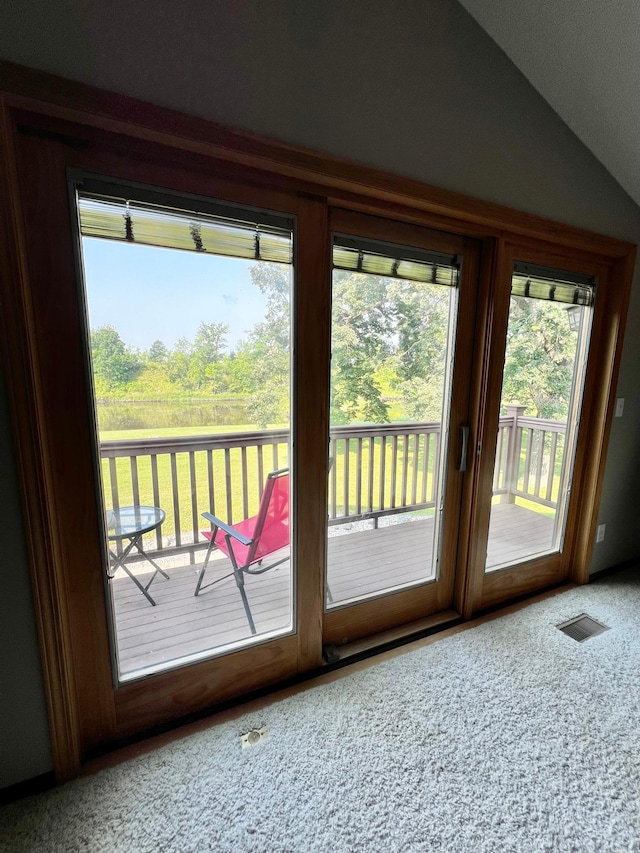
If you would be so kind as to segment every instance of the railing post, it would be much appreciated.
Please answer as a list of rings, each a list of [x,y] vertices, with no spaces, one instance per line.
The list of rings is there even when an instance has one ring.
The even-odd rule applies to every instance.
[[[519,466],[520,448],[521,443],[518,439],[518,420],[524,414],[526,407],[518,405],[507,405],[507,416],[510,420],[507,449],[506,467],[504,481],[506,492],[502,497],[501,503],[515,503],[515,490],[517,486]]]

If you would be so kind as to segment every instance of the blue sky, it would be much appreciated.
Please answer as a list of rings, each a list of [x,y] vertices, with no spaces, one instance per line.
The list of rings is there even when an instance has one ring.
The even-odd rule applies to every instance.
[[[249,268],[253,262],[199,253],[136,245],[94,238],[83,238],[83,250],[90,325],[92,329],[108,324],[116,328],[124,342],[134,348],[145,350],[158,338],[170,349],[181,336],[193,340],[199,322],[223,322],[229,326],[228,343],[231,349],[258,322],[264,318],[266,300],[260,290],[251,283]]]

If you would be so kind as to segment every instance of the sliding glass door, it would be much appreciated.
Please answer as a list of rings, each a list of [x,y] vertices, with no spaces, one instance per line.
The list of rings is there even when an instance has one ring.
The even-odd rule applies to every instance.
[[[588,547],[594,518],[585,514],[582,501],[589,477],[589,431],[599,428],[588,416],[601,389],[596,378],[605,358],[597,349],[606,343],[598,324],[602,322],[608,269],[573,252],[559,255],[542,248],[513,245],[503,255],[501,270],[493,284],[494,328],[489,354],[491,384],[486,389],[485,439],[481,457],[481,489],[475,497],[477,507],[475,563],[470,571],[476,588],[475,609],[489,606],[563,582],[575,573],[578,549]]]
[[[595,289],[594,277],[517,262],[513,269],[496,454],[496,462],[486,564],[487,572],[562,550],[565,530],[589,344]]]
[[[105,549],[104,573],[116,676],[120,683],[286,635],[294,630],[293,563],[290,551],[291,337],[293,217],[85,177],[75,185],[88,320],[91,372],[95,406]]]
[[[415,228],[335,211],[332,218],[332,314],[330,403],[329,484],[325,610],[325,639],[330,643],[342,643],[451,606],[459,527],[460,489],[469,451],[467,413],[469,371],[463,366],[469,355],[475,292],[476,253],[460,239]]]
[[[587,580],[617,365],[616,345],[631,265],[631,250],[603,241],[603,256],[593,254],[587,238],[570,230],[559,247],[556,229],[524,235],[488,208],[480,224],[476,206],[458,218],[429,207],[428,195],[389,198],[382,183],[373,191],[314,173],[272,172],[273,158],[250,167],[224,158],[233,145],[176,148],[175,136],[152,140],[39,116],[33,129],[26,114],[15,133],[19,296],[9,294],[17,329],[10,359],[26,388],[15,391],[21,407],[34,575],[55,729],[69,773],[94,751],[313,671],[332,658],[330,646],[360,648],[420,632],[575,577]]]

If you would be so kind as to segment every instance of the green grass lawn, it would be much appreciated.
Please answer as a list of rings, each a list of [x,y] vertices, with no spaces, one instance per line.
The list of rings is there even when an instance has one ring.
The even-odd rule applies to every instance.
[[[193,436],[257,431],[260,429],[254,424],[242,424],[231,426],[172,427],[120,430],[100,431],[100,441],[123,440],[132,440],[142,438],[184,437]],[[286,429],[288,425],[278,424],[265,427],[270,430]]]

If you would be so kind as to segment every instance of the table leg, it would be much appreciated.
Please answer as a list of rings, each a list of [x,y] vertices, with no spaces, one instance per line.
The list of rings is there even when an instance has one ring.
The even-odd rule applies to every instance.
[[[157,573],[162,574],[166,579],[170,579],[170,576],[150,558],[142,548],[140,541],[140,537],[138,537],[136,543],[135,541],[135,546],[140,554],[155,568],[155,572],[148,584],[147,585],[147,590],[151,583],[154,579]]]
[[[133,539],[119,558],[113,551],[109,550],[110,555],[113,560],[112,574],[110,576],[111,580],[114,576],[117,568],[121,568],[135,584],[152,606],[156,606],[156,602],[148,592],[148,584],[146,588],[130,570],[129,570],[124,561],[135,544]],[[156,576],[154,572],[152,579]]]
[[[118,567],[121,568],[129,577],[139,589],[153,607],[156,603],[149,593],[148,589],[158,573],[162,574],[166,579],[170,579],[168,574],[149,557],[144,551],[140,543],[142,537],[141,534],[131,538],[129,544],[119,556],[109,549],[109,553],[113,561],[112,571],[109,577],[113,578]],[[154,573],[145,587],[126,565],[126,560],[131,551],[134,547],[155,569]]]

